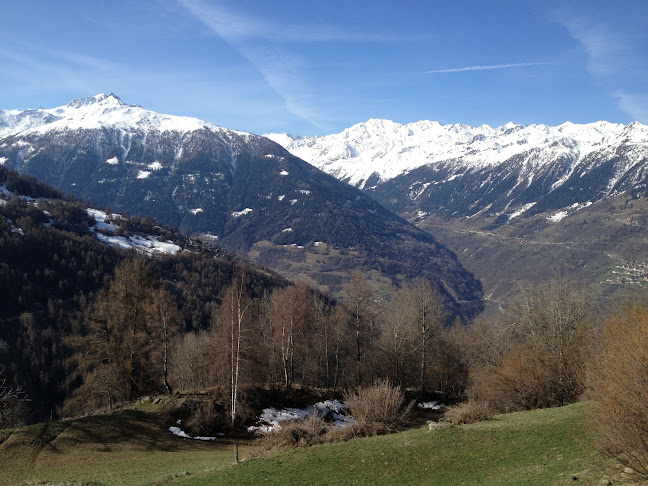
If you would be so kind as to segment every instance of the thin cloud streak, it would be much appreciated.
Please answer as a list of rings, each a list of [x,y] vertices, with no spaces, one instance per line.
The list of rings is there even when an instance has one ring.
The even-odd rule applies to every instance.
[[[617,91],[613,94],[617,99],[619,107],[621,110],[629,114],[633,119],[642,123],[648,123],[648,93],[629,93],[621,91]]]
[[[287,112],[306,121],[317,128],[321,128],[318,119],[317,109],[308,102],[308,84],[303,75],[302,61],[284,50],[276,47],[272,47],[257,41],[276,42],[291,40],[295,41],[336,40],[342,39],[330,33],[314,30],[310,31],[289,29],[282,26],[245,17],[220,5],[207,5],[200,0],[178,0],[178,4],[192,16],[229,44],[254,66],[263,77],[268,86],[280,97]]]
[[[445,69],[433,70],[426,71],[426,74],[439,73],[454,73],[458,72],[481,71],[489,70],[506,69],[510,68],[531,66],[544,65],[549,64],[544,62],[534,62],[530,63],[512,63],[508,64],[488,65],[479,65]]]
[[[178,4],[196,18],[209,27],[215,33],[229,42],[241,41],[254,39],[275,42],[337,42],[341,41],[368,42],[407,41],[419,39],[414,37],[398,37],[381,34],[370,34],[353,31],[346,31],[333,27],[299,26],[274,22],[264,19],[255,18],[250,15],[243,15],[233,9],[228,8],[219,2],[208,4],[201,0],[177,0]]]

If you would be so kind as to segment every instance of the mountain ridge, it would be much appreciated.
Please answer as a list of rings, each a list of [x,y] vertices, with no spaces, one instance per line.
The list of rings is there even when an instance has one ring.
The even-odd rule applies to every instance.
[[[323,290],[339,293],[355,269],[365,272],[382,292],[422,273],[439,285],[449,302],[470,301],[478,308],[481,295],[479,284],[459,263],[456,256],[427,233],[387,210],[369,196],[308,164],[267,138],[224,128],[197,119],[159,114],[134,105],[128,105],[113,95],[99,95],[71,102],[63,107],[0,114],[5,135],[0,137],[0,165],[29,175],[82,199],[89,199],[102,206],[140,216],[149,216],[180,229],[185,234],[206,235],[226,249],[275,269],[292,278],[303,279]]]
[[[398,213],[420,206],[417,201],[425,195],[436,203],[422,210],[443,210],[444,204],[433,194],[439,185],[445,186],[443,193],[478,195],[481,189],[494,187],[489,179],[507,179],[507,186],[493,191],[498,194],[524,193],[495,206],[503,213],[510,208],[509,216],[517,212],[516,217],[532,207],[533,196],[564,190],[564,186],[600,167],[603,163],[616,160],[600,177],[607,176],[603,184],[593,189],[592,200],[627,189],[629,180],[643,182],[647,174],[645,161],[648,154],[648,126],[635,122],[625,125],[601,121],[583,125],[567,122],[559,126],[507,124],[496,128],[485,125],[474,127],[460,124],[444,125],[431,121],[400,124],[387,120],[370,119],[367,123],[356,124],[340,133],[321,137],[287,137],[281,134],[266,134],[270,138],[282,144],[291,152],[343,181],[369,192],[380,202]],[[458,212],[464,216],[472,216],[486,209],[495,200],[477,198]],[[575,197],[564,207],[577,203],[587,203],[587,198]],[[449,218],[457,211],[456,207],[447,213]],[[391,189],[381,188],[390,185]]]
[[[625,125],[602,122],[584,125],[566,123],[558,126],[506,124],[502,127],[447,125],[426,121],[405,125],[389,121],[371,120],[337,134],[321,137],[289,138],[269,135],[278,142],[285,142],[288,149],[342,180],[355,185],[385,206],[421,228],[430,232],[462,259],[462,263],[483,282],[486,299],[496,308],[515,294],[515,289],[557,276],[566,276],[590,284],[609,301],[626,298],[645,287],[646,235],[640,223],[648,196],[648,126],[635,122]],[[427,138],[415,131],[429,132]]]

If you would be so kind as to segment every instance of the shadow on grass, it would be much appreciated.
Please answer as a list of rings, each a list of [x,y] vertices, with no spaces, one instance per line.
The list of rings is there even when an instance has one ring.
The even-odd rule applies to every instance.
[[[34,462],[43,451],[55,454],[65,454],[77,448],[85,448],[106,453],[128,450],[148,452],[156,451],[169,452],[212,450],[232,447],[233,440],[219,438],[214,441],[201,441],[183,438],[174,435],[163,426],[157,414],[139,410],[129,409],[107,414],[90,416],[77,419],[38,424],[14,430],[12,434],[8,434],[0,445],[0,450],[4,447],[17,448],[25,447],[29,450],[28,454]],[[8,442],[9,436],[13,436],[12,440]]]

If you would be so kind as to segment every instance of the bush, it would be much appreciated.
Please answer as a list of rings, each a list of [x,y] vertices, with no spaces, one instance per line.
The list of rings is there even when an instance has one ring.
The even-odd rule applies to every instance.
[[[379,433],[386,432],[403,423],[414,403],[405,406],[405,395],[399,386],[394,385],[388,380],[381,380],[372,385],[344,395],[344,399],[350,416],[356,421],[356,425],[365,431],[365,435],[375,435]]]
[[[314,414],[300,420],[294,420],[282,422],[280,427],[265,435],[260,439],[258,443],[261,449],[268,451],[287,447],[304,446],[308,446],[324,442],[327,442],[326,435],[329,430],[329,425],[316,414]]]
[[[455,425],[469,424],[492,418],[494,413],[491,406],[487,401],[469,399],[471,400],[448,408],[445,414],[445,419]]]
[[[612,316],[605,322],[605,337],[600,355],[589,365],[588,395],[593,400],[598,434],[597,440],[600,451],[634,470],[638,476],[648,480],[648,409],[646,405],[648,394],[648,310],[634,306]]]
[[[190,435],[197,436],[210,436],[216,433],[228,430],[229,426],[223,407],[212,399],[206,398],[191,398],[180,401],[174,401],[167,404],[161,411],[161,420],[167,426],[176,425],[177,421],[180,420],[182,429]]]
[[[477,400],[489,402],[497,410],[503,412],[538,409],[557,405],[556,395],[551,367],[543,355],[531,349],[522,349],[505,356],[501,367],[491,366],[473,369],[471,374],[472,384],[470,388],[470,396]]]

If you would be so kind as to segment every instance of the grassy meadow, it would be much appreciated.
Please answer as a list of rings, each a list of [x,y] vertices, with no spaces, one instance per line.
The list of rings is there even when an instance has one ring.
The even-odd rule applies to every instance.
[[[2,485],[36,484],[141,485],[179,484],[184,485],[330,485],[334,484],[472,485],[524,485],[603,484],[603,480],[610,479],[616,484],[630,484],[617,469],[600,459],[592,447],[585,404],[577,404],[566,407],[501,415],[491,420],[464,426],[421,427],[390,435],[283,451],[235,465],[233,442],[227,439],[205,442],[177,438],[161,427],[154,412],[143,410],[129,410],[70,421],[42,424],[0,432],[0,481]],[[244,460],[254,447],[245,443],[239,451]]]

